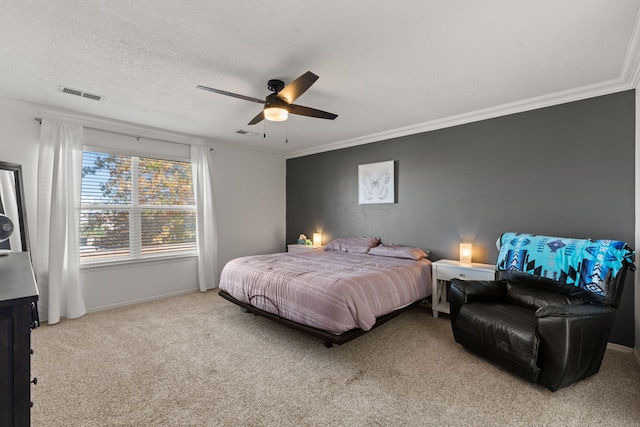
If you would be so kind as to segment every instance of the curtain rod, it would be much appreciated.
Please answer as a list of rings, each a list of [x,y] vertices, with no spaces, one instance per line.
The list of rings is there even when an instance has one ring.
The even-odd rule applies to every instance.
[[[122,132],[108,130],[96,128],[91,127],[83,126],[83,128],[95,131],[114,134],[122,136],[132,137],[138,139],[136,140],[144,139],[152,141],[163,142],[184,145],[191,146],[191,144],[184,143],[173,141],[155,138],[136,135]],[[33,119],[41,124],[43,119],[36,117]],[[213,147],[209,149],[213,152]]]

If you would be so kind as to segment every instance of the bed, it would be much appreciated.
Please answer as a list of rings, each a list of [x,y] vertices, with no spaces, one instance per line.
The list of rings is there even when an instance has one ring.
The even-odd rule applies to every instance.
[[[375,250],[367,251],[352,250],[358,246],[338,245],[338,250],[314,250],[242,257],[232,260],[223,268],[219,287],[221,296],[248,311],[282,323],[324,340],[325,345],[342,344],[355,338],[389,320],[408,308],[426,299],[431,293],[431,263],[422,250],[392,245],[381,245]],[[419,251],[426,256],[415,255]],[[413,255],[400,257],[393,255]]]

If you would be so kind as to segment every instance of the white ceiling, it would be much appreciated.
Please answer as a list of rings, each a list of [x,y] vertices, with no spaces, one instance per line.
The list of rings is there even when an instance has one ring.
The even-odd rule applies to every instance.
[[[280,153],[288,157],[367,142],[510,111],[522,110],[564,99],[577,98],[632,88],[637,69],[638,47],[636,28],[640,0],[414,0],[245,1],[235,0],[82,0],[30,1],[0,0],[0,96]],[[321,78],[294,103],[339,114],[335,121],[293,116],[285,123],[264,122],[250,127],[246,124],[260,111],[261,105],[196,89],[199,84],[258,98],[267,96],[266,81],[275,77],[288,83],[308,70]],[[98,102],[58,92],[60,84],[106,97]],[[238,129],[255,132],[255,136],[237,134]]]

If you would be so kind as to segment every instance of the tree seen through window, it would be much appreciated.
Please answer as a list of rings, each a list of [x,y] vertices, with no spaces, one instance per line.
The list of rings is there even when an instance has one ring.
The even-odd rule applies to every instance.
[[[195,205],[193,193],[190,163],[86,151],[83,153],[81,229],[81,259],[92,260],[108,257],[135,257],[195,250]]]

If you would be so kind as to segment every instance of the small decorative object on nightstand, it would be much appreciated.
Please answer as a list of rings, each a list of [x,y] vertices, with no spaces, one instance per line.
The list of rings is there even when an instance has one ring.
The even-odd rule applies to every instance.
[[[306,252],[312,250],[324,250],[325,246],[316,246],[304,244],[289,244],[288,246],[287,244],[288,252]]]
[[[468,265],[471,264],[472,260],[472,244],[470,243],[461,243],[460,246],[460,263],[464,265]]]
[[[433,317],[438,318],[438,312],[450,314],[449,304],[447,301],[447,282],[454,278],[470,280],[495,280],[495,265],[490,264],[472,263],[463,263],[459,261],[443,259],[432,263],[432,303]]]

